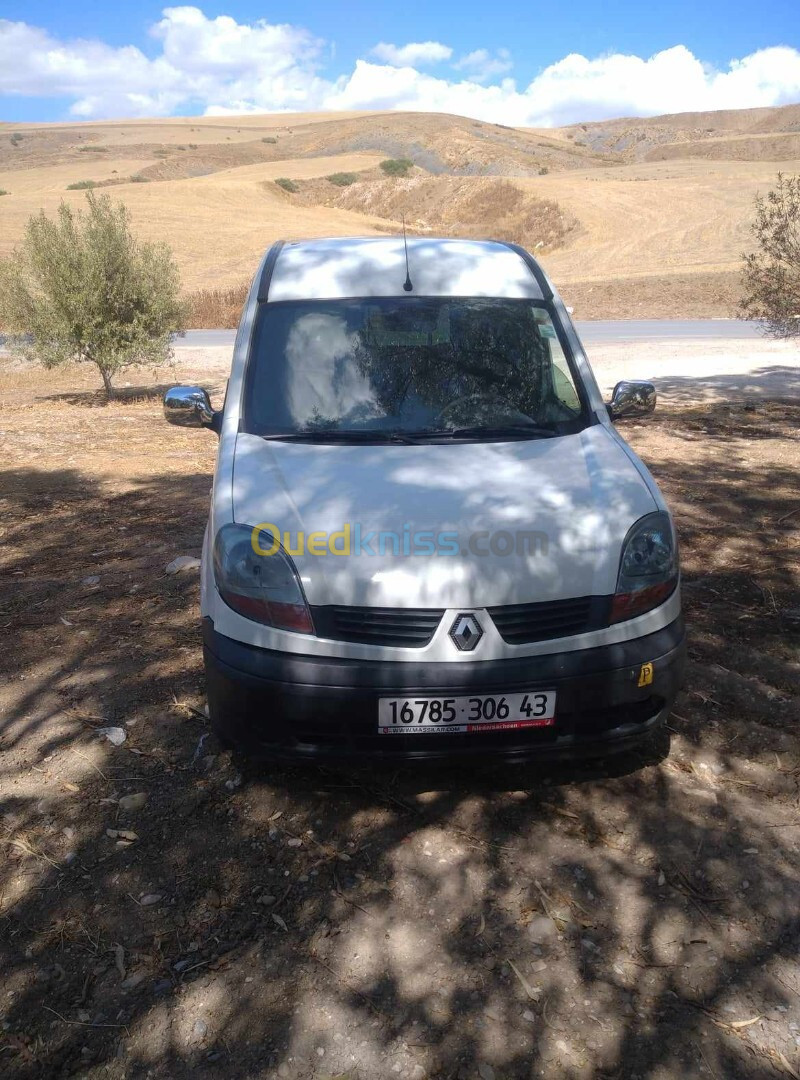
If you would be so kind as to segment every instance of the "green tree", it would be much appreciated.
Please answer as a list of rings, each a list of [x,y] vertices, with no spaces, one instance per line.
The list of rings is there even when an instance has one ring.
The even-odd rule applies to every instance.
[[[47,368],[74,361],[88,362],[98,367],[107,395],[112,396],[112,377],[129,366],[161,363],[171,357],[170,336],[182,329],[184,311],[179,295],[179,272],[167,245],[137,241],[131,232],[127,208],[89,190],[86,211],[76,210],[62,202],[55,220],[41,212],[28,220],[22,246],[0,263],[0,318],[11,334],[10,347],[26,358],[40,361]]]
[[[761,320],[768,334],[782,338],[800,335],[800,176],[786,177],[779,172],[776,189],[768,192],[765,198],[758,196],[755,202],[756,216],[751,228],[758,250],[744,256],[743,281],[744,296],[740,304],[741,318]]]

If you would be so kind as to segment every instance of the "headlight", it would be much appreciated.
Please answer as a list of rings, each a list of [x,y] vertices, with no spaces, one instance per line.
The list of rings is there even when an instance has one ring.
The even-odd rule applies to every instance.
[[[676,588],[679,568],[677,541],[669,514],[658,512],[644,516],[630,529],[623,546],[615,595],[612,602],[611,623],[617,622],[637,616],[663,603]]]
[[[219,594],[228,606],[249,619],[281,629],[303,633],[313,633],[313,625],[307,603],[293,563],[283,550],[278,549],[271,555],[256,554],[251,541],[252,529],[244,525],[228,524],[220,529],[215,538],[213,557],[214,574]]]

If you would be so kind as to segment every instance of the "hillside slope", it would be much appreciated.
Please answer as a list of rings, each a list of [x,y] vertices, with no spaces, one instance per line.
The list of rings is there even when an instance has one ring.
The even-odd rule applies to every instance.
[[[571,125],[560,130],[562,135],[575,145],[596,154],[609,155],[621,161],[671,159],[683,157],[708,157],[717,160],[789,160],[798,158],[797,143],[776,138],[761,139],[756,136],[800,135],[800,104],[781,107],[674,114],[645,118],[622,118],[606,121]]]
[[[276,239],[287,235],[300,236],[343,235],[377,232],[385,223],[368,215],[299,204],[271,181],[291,171],[300,176],[324,175],[338,169],[374,168],[377,159],[363,155],[344,155],[337,158],[318,158],[301,162],[278,162],[219,171],[207,176],[153,183],[122,183],[106,190],[128,206],[136,232],[147,240],[167,240],[176,255],[185,289],[237,284],[251,276],[264,249]],[[0,255],[20,240],[27,217],[41,209],[52,215],[62,199],[77,207],[84,203],[84,191],[64,191],[64,181],[75,172],[67,166],[56,166],[24,176],[7,172],[0,173],[0,188],[10,188],[15,182],[19,191],[0,200]],[[93,168],[82,167],[82,175],[104,171],[95,163]]]
[[[30,125],[0,125],[0,219],[0,257],[18,244],[28,217],[40,209],[52,214],[61,199],[80,206],[85,194],[71,185],[99,184],[128,205],[137,231],[144,237],[166,239],[175,250],[186,289],[238,286],[251,275],[261,253],[275,238],[395,231],[404,215],[412,231],[513,239],[535,248],[579,315],[729,315],[735,303],[741,252],[748,247],[753,198],[773,185],[776,171],[800,172],[800,104],[780,108],[619,119],[550,130],[518,129],[449,115],[394,112],[306,114]],[[377,166],[387,157],[410,159],[415,164],[407,178],[388,179]],[[273,181],[285,177],[295,181],[296,193],[284,191]],[[340,187],[325,178],[337,173],[354,174]]]

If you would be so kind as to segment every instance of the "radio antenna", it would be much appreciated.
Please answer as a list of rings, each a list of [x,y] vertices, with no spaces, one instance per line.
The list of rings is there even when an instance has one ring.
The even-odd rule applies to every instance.
[[[407,243],[405,221],[405,216],[403,212],[402,218],[403,234],[406,269],[406,279],[403,285],[403,290],[410,293],[413,289],[413,285],[410,278],[410,273],[409,264]]]

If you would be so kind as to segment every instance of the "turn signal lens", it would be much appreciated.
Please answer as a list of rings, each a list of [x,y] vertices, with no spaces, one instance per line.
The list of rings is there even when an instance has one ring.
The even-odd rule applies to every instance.
[[[306,600],[295,567],[288,555],[280,549],[269,555],[259,555],[254,550],[251,542],[252,528],[229,523],[220,529],[215,539],[213,560],[215,580],[220,595],[227,605],[248,619],[281,629],[299,633],[314,634],[313,624]]]
[[[676,587],[676,580],[649,587],[629,593],[618,593],[612,598],[611,615],[610,622],[614,623],[635,617],[657,607],[669,597]]]

